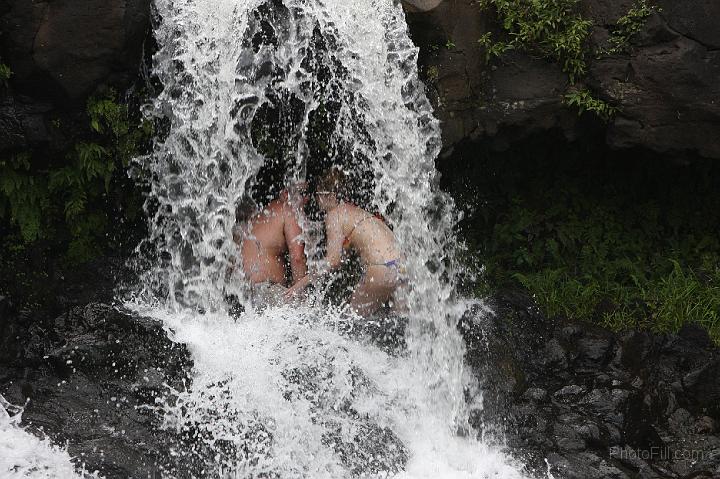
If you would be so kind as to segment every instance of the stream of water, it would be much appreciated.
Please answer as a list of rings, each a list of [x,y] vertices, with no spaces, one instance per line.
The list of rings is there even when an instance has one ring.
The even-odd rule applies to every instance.
[[[438,189],[434,163],[441,146],[439,126],[417,74],[417,49],[410,40],[401,4],[391,0],[155,0],[157,47],[152,72],[162,89],[145,113],[160,125],[152,154],[139,163],[151,190],[147,206],[150,236],[139,249],[147,262],[138,290],[126,304],[140,313],[162,320],[172,340],[187,344],[194,362],[191,384],[156,402],[165,427],[191,439],[187,448],[173,453],[194,456],[194,471],[170,471],[173,476],[312,478],[371,477],[424,478],[521,478],[520,467],[488,440],[479,438],[468,422],[468,400],[480,407],[483,395],[463,364],[464,346],[456,325],[469,303],[457,296],[454,227],[458,219],[452,200]],[[332,164],[342,165],[357,180],[359,202],[383,215],[392,227],[407,260],[406,316],[364,320],[354,318],[323,288],[305,303],[255,311],[248,303],[243,277],[225,274],[238,250],[231,240],[235,206],[251,189],[258,192],[304,180]],[[312,267],[322,248],[321,224],[311,219],[304,223],[308,258]],[[245,312],[230,314],[226,299],[234,294]]]
[[[467,419],[466,393],[474,387],[463,366],[464,346],[455,325],[468,306],[455,294],[454,225],[457,219],[451,199],[437,189],[434,162],[441,146],[439,126],[417,74],[417,49],[409,39],[402,6],[390,0],[156,0],[158,20],[155,32],[159,47],[152,70],[164,87],[147,113],[168,124],[148,162],[151,185],[149,247],[155,258],[142,280],[142,292],[132,304],[140,312],[163,320],[175,341],[187,343],[194,360],[193,384],[160,407],[167,428],[194,433],[194,450],[209,475],[233,477],[468,477],[521,477],[517,469],[499,449],[476,439]],[[384,347],[368,335],[347,333],[361,324],[327,301],[322,290],[307,304],[254,311],[247,303],[242,314],[230,317],[225,299],[231,294],[246,298],[242,277],[226,275],[227,266],[238,251],[231,239],[235,206],[252,187],[260,185],[264,169],[279,165],[283,175],[271,177],[284,185],[303,180],[330,164],[339,164],[355,176],[367,206],[385,215],[404,251],[410,287],[405,292],[409,312],[397,334],[394,348]],[[305,226],[308,258],[318,258],[320,225],[308,220]]]

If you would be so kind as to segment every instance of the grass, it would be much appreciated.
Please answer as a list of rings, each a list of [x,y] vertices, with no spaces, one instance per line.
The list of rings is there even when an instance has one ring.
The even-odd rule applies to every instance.
[[[661,332],[674,332],[687,323],[696,323],[706,327],[715,341],[720,342],[720,202],[713,187],[720,179],[720,165],[699,161],[688,166],[680,166],[658,158],[642,158],[601,151],[597,145],[569,146],[557,140],[557,146],[548,148],[546,143],[500,154],[489,152],[468,152],[475,160],[464,159],[464,166],[450,165],[446,180],[461,205],[466,205],[468,214],[462,225],[464,236],[472,252],[481,257],[485,266],[484,280],[474,286],[478,294],[507,287],[527,289],[548,317],[597,322],[616,330],[640,328]]]

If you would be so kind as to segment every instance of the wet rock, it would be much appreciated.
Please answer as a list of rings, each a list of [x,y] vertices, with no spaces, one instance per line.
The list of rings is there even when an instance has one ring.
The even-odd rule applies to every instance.
[[[548,394],[546,390],[541,388],[528,388],[525,392],[523,396],[525,399],[534,401],[535,402],[546,402],[548,398]]]
[[[720,418],[720,359],[708,363],[703,367],[692,372],[683,378],[683,383],[687,392],[700,410],[707,411],[708,415],[718,418]]]
[[[699,434],[712,434],[717,431],[717,427],[716,422],[713,418],[706,416],[702,416],[696,421],[695,426],[695,431]]]
[[[443,2],[443,0],[404,0],[404,4],[412,11],[423,11],[421,12],[429,11],[435,8]]]
[[[344,438],[340,426],[323,436],[323,443],[333,448],[338,454],[341,461],[355,477],[375,477],[396,474],[402,470],[408,461],[408,454],[404,445],[389,428],[379,426],[368,421],[360,423],[354,432],[351,439]]]
[[[568,79],[559,66],[528,53],[513,51],[507,53],[499,60],[485,63],[485,51],[476,42],[486,33],[496,34],[499,28],[493,15],[482,11],[473,0],[461,0],[442,3],[431,11],[408,14],[411,35],[421,49],[421,69],[425,72],[443,129],[443,142],[446,154],[466,142],[480,142],[497,151],[505,150],[511,144],[534,135],[555,131],[570,142],[588,132],[598,133],[604,137],[604,143],[613,149],[643,148],[681,158],[688,154],[720,159],[720,144],[715,140],[720,119],[720,82],[720,56],[716,31],[711,20],[720,17],[720,3],[709,0],[678,1],[658,0],[660,11],[650,16],[628,52],[589,60],[589,72],[584,81],[599,97],[620,107],[622,111],[607,125],[590,115],[579,116],[563,104],[562,98],[568,88]],[[624,0],[605,0],[583,2],[583,15],[594,22],[591,50],[601,45],[609,35],[609,28],[628,11],[631,3]]]
[[[720,470],[720,453],[716,410],[710,402],[718,382],[715,375],[720,352],[697,330],[688,330],[675,336],[638,332],[615,334],[593,325],[581,324],[556,324],[548,321],[518,292],[499,293],[489,302],[496,307],[494,315],[478,309],[476,318],[465,318],[462,327],[468,350],[466,358],[484,388],[484,397],[489,398],[484,414],[471,417],[474,422],[482,418],[484,431],[502,431],[512,452],[541,478],[549,468],[554,477],[601,478],[714,477]],[[505,386],[514,379],[502,379],[503,374],[523,377],[525,386],[520,392]],[[512,367],[499,369],[491,367],[496,358]],[[495,420],[495,427],[487,426]]]
[[[569,479],[623,479],[631,477],[606,460],[596,455],[589,453],[578,453],[565,455],[553,454],[548,455],[549,472],[557,476]]]
[[[678,408],[668,419],[668,425],[670,430],[676,434],[682,435],[686,435],[689,431],[691,427],[692,422],[692,418],[689,412],[682,408]]]
[[[579,339],[577,343],[578,353],[578,359],[580,366],[597,368],[602,367],[608,362],[611,356],[613,339],[611,334],[605,330],[600,333],[593,336],[586,336]]]
[[[564,402],[577,401],[581,396],[585,394],[586,390],[583,386],[575,385],[570,385],[562,388],[554,393],[553,396],[556,400]]]
[[[57,443],[68,443],[68,453],[82,461],[88,471],[98,470],[107,478],[142,477],[180,469],[192,471],[194,466],[169,453],[170,449],[182,449],[182,439],[159,428],[161,418],[157,415],[155,400],[172,397],[172,393],[167,384],[179,389],[189,382],[187,375],[191,365],[187,350],[168,339],[161,324],[156,321],[132,315],[105,304],[93,303],[75,308],[52,320],[26,322],[19,316],[4,317],[4,323],[12,325],[16,341],[15,356],[0,356],[0,393],[15,404],[27,404],[23,416],[23,422],[29,430],[48,435]]]
[[[566,369],[568,365],[566,354],[566,352],[557,339],[551,339],[545,346],[541,359],[542,363],[547,367],[555,368],[559,370]]]
[[[305,400],[311,405],[314,420],[325,429],[322,438],[323,443],[335,451],[343,464],[355,477],[382,476],[396,473],[403,469],[409,457],[406,447],[394,432],[389,427],[382,427],[369,418],[357,412],[352,405],[353,399],[375,387],[358,366],[351,366],[346,370],[338,370],[332,365],[333,357],[323,357],[315,364],[295,367],[282,372],[286,381],[284,397],[287,401]],[[337,381],[350,386],[350,390],[338,395],[333,384]],[[338,381],[337,374],[345,374]]]
[[[129,78],[136,78],[142,54],[142,45],[150,24],[150,2],[146,0],[93,0],[81,2],[63,0],[59,1],[16,2],[0,1],[0,28],[3,32],[2,45],[4,60],[13,70],[12,84],[23,93],[62,103],[66,101],[81,101],[100,84],[127,84]]]

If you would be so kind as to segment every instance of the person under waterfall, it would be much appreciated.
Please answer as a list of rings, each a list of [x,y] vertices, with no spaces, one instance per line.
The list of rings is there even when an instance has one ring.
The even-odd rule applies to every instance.
[[[350,300],[350,308],[360,316],[367,317],[373,314],[385,304],[389,304],[397,309],[397,301],[393,304],[394,296],[402,281],[402,257],[393,232],[379,215],[374,215],[348,201],[348,184],[347,177],[341,169],[333,167],[319,180],[316,196],[319,207],[325,214],[326,244],[326,256],[319,270],[302,278],[284,293],[286,300],[290,300],[310,284],[340,268],[344,249],[352,248],[358,253],[364,268],[364,275],[354,290]]]
[[[293,284],[307,275],[307,267],[301,223],[303,207],[307,200],[304,183],[299,183],[281,192],[278,198],[272,201],[260,211],[249,195],[242,199],[236,209],[236,223],[233,229],[233,239],[240,249],[240,263],[245,279],[250,283],[251,301],[257,306],[268,306],[280,304],[286,290],[287,274],[287,263],[289,263]]]

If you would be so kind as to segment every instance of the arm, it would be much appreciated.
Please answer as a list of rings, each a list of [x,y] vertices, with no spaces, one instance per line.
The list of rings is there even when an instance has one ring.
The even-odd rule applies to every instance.
[[[286,298],[290,298],[301,291],[319,278],[337,269],[341,266],[342,252],[344,237],[339,213],[337,209],[328,213],[326,220],[326,253],[325,264],[316,272],[307,275],[301,279],[284,293]]]
[[[345,239],[342,227],[342,223],[338,207],[327,214],[326,221],[326,254],[325,263],[326,272],[334,271],[341,266],[343,245]]]
[[[299,211],[295,211],[292,207],[289,207],[284,222],[284,233],[287,245],[291,270],[293,278],[293,283],[297,283],[299,280],[307,275],[307,265],[305,253],[305,246],[302,237],[302,230],[299,224]]]

